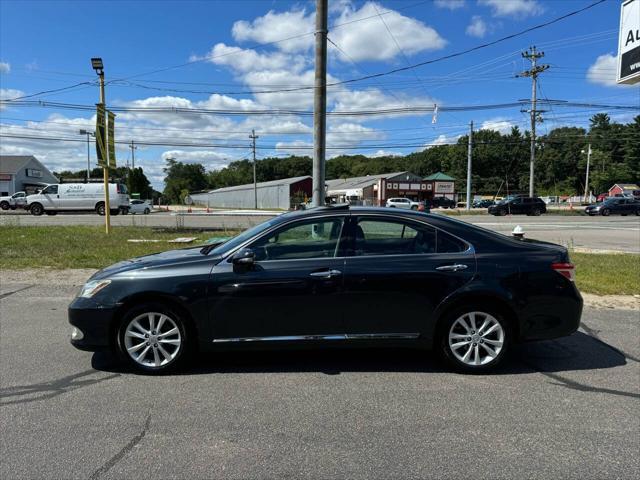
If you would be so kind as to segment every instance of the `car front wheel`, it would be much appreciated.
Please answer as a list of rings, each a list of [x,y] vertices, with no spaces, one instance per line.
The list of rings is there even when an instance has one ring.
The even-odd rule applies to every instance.
[[[472,310],[467,308],[457,311],[448,317],[443,327],[440,342],[440,348],[446,360],[457,370],[471,373],[487,371],[498,365],[505,355],[510,341],[510,335],[507,323],[499,314],[482,309]]]
[[[163,373],[174,369],[179,365],[186,355],[187,341],[187,334],[184,323],[180,316],[175,312],[161,304],[148,303],[140,305],[127,314],[118,333],[118,345],[121,356],[133,367],[140,372],[149,373]]]
[[[610,214],[610,210],[606,208],[602,210],[601,213],[602,216],[609,216]]]

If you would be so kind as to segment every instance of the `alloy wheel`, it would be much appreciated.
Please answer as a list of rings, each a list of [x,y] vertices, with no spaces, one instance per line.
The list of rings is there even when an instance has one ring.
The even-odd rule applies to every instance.
[[[167,315],[159,312],[148,312],[137,316],[130,321],[124,332],[124,345],[127,353],[135,363],[143,367],[152,368],[164,367],[173,361],[178,355],[182,347],[183,340],[177,323]]]
[[[491,364],[498,357],[504,346],[505,336],[504,329],[498,320],[488,313],[475,311],[463,314],[454,321],[449,331],[448,338],[448,344],[451,352],[456,359],[465,365],[473,367]]]

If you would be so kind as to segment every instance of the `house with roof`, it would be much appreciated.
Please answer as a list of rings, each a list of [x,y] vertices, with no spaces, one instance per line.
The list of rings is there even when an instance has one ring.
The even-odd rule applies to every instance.
[[[433,197],[444,197],[455,201],[456,197],[455,186],[455,179],[447,175],[442,172],[438,172],[424,178],[425,181],[432,182],[433,186]]]
[[[609,197],[615,197],[616,195],[621,196],[619,195],[628,196],[636,196],[640,195],[640,187],[636,184],[631,184],[621,183],[619,184],[615,184],[609,189],[608,194]]]
[[[0,155],[0,196],[9,196],[19,191],[24,191],[28,194],[32,194],[46,185],[58,183],[58,178],[48,169],[34,156]]]
[[[195,204],[215,208],[228,208],[253,209],[257,203],[258,209],[278,209],[287,210],[294,207],[296,203],[301,203],[307,198],[311,197],[312,181],[311,176],[296,177],[257,183],[254,189],[254,183],[249,184],[225,187],[201,193],[194,193],[189,195]]]

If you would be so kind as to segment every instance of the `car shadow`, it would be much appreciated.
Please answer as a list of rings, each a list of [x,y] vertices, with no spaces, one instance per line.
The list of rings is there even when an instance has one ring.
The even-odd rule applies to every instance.
[[[200,354],[174,375],[269,373],[319,372],[329,375],[337,375],[343,372],[391,372],[442,373],[452,370],[433,353],[417,349],[403,348],[328,348],[300,349],[239,350]],[[528,343],[516,345],[508,358],[491,373],[495,375],[505,374],[509,375],[535,372],[557,372],[611,368],[627,364],[625,355],[617,349],[598,339],[581,332],[577,332],[570,336],[555,340]],[[129,367],[108,352],[96,352],[92,358],[93,369],[116,373],[134,373]]]

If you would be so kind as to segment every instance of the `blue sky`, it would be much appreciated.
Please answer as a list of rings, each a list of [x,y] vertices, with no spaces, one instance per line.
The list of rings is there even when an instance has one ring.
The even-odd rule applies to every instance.
[[[105,64],[108,105],[123,107],[177,107],[232,111],[287,109],[301,111],[312,110],[312,92],[307,90],[272,93],[258,93],[313,85],[313,38],[315,2],[269,0],[203,1],[1,1],[0,6],[0,97],[6,99],[96,80],[88,59],[101,55]],[[552,67],[540,77],[539,97],[545,98],[640,106],[640,87],[615,86],[615,61],[619,21],[619,0],[611,0],[559,23],[466,55],[384,77],[330,87],[328,110],[344,112],[420,106],[449,106],[513,102],[531,96],[531,80],[513,77],[530,66],[519,53],[534,43],[547,53],[542,61]],[[329,0],[329,82],[348,80],[429,60],[500,38],[589,5],[593,0],[401,0],[373,2]],[[170,156],[186,162],[201,162],[210,170],[250,155],[249,134],[253,127],[258,135],[259,156],[311,154],[311,117],[299,115],[204,115],[138,112],[118,114],[115,134],[120,141],[212,144],[216,147],[138,146],[135,165],[143,167],[157,189],[162,187],[164,159]],[[357,153],[376,155],[417,151],[426,145],[456,141],[472,119],[476,126],[507,131],[514,125],[527,130],[529,117],[517,108],[448,113],[440,111],[434,124],[432,114],[329,116],[328,154]],[[79,128],[92,128],[95,117],[88,111],[6,105],[0,112],[0,130],[6,134],[75,138]],[[80,169],[86,165],[86,146],[80,142],[1,138],[0,151],[7,154],[35,154],[53,169]],[[564,125],[585,125],[595,110],[555,107],[547,113],[541,131]],[[98,87],[83,85],[70,90],[33,97],[46,101],[90,105],[97,101]],[[126,163],[130,151],[124,145],[118,149],[118,163]],[[611,111],[611,116],[625,122],[634,114]]]

